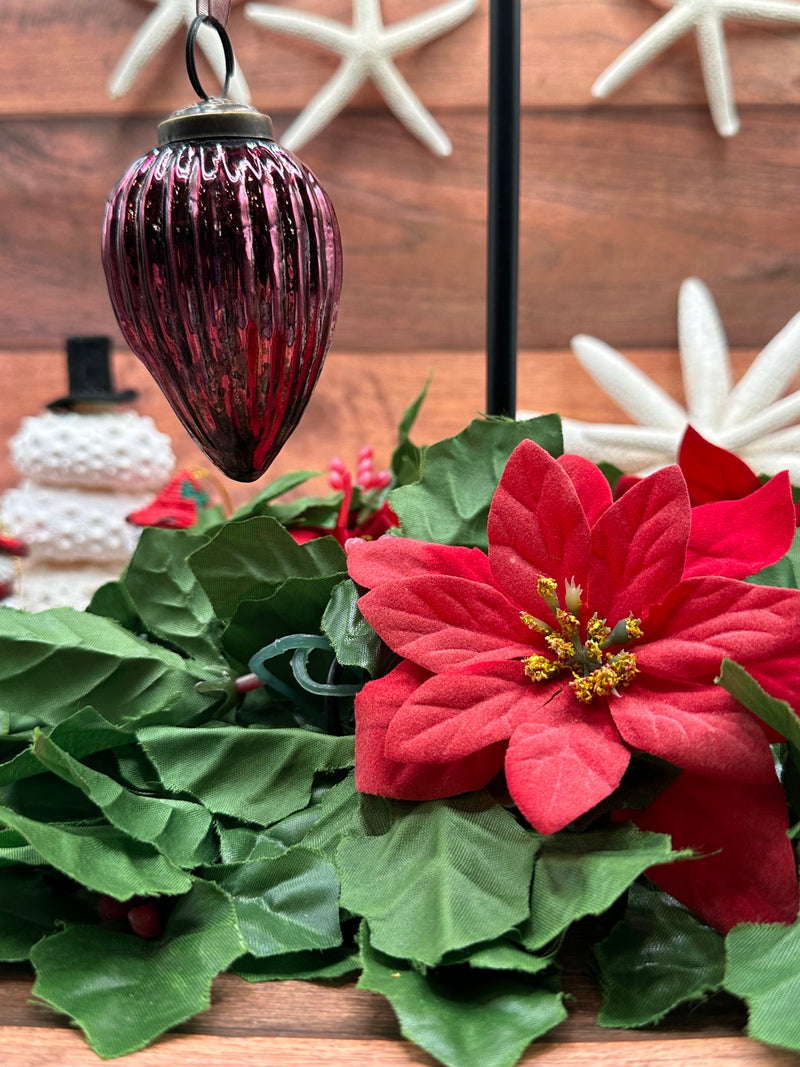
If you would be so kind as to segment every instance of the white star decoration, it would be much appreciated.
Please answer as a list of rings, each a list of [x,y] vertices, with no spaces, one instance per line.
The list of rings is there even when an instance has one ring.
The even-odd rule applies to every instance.
[[[772,474],[788,468],[793,482],[800,483],[800,426],[792,425],[800,416],[800,390],[780,399],[800,368],[800,313],[796,314],[755,359],[737,385],[733,384],[728,345],[717,308],[707,287],[698,279],[688,279],[681,286],[678,309],[679,348],[686,401],[684,408],[617,351],[594,337],[579,335],[572,339],[573,354],[596,382],[638,425],[598,424],[564,419],[564,450],[597,461],[605,460],[629,472],[645,472],[675,461],[680,440],[688,423],[713,443],[739,454],[758,473]]]
[[[393,62],[394,57],[443,35],[468,18],[475,10],[478,0],[453,0],[386,27],[382,19],[381,0],[353,0],[353,19],[350,27],[330,19],[275,5],[256,3],[248,4],[244,12],[251,21],[267,28],[297,36],[341,55],[342,61],[335,74],[314,97],[282,137],[282,143],[291,150],[299,148],[322,130],[342,109],[368,79],[373,81],[396,117],[434,153],[444,156],[451,154],[452,147],[447,135],[424,107]]]
[[[606,97],[689,30],[695,29],[704,83],[714,126],[723,137],[738,133],[739,121],[734,99],[723,24],[726,18],[748,20],[800,23],[800,5],[794,0],[672,0],[674,6],[632,44],[601,74],[592,87],[594,97]]]
[[[197,15],[196,0],[146,0],[157,6],[146,19],[122,56],[108,83],[108,92],[111,97],[120,97],[130,90],[144,67],[156,53],[160,51],[179,29],[188,27]],[[206,57],[217,79],[222,83],[225,75],[225,62],[223,50],[217,33],[210,27],[202,26],[197,36],[197,46]],[[241,103],[250,104],[250,92],[246,81],[237,64],[229,89],[229,97]]]

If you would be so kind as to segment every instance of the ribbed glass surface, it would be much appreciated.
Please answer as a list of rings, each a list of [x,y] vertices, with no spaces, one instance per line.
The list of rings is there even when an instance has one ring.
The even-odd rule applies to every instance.
[[[342,260],[339,230],[332,204],[312,173],[277,143],[264,141],[201,141],[191,144],[167,144],[132,165],[109,197],[103,231],[102,257],[111,299],[124,339],[154,377],[186,429],[209,459],[228,476],[244,482],[258,478],[274,459],[300,419],[318,377],[335,326],[341,288]]]

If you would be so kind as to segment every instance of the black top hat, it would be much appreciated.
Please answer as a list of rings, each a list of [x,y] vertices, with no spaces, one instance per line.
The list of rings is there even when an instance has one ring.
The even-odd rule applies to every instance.
[[[53,411],[73,410],[82,405],[119,405],[133,402],[138,396],[137,391],[132,389],[116,391],[112,388],[110,365],[110,338],[102,336],[68,337],[66,344],[69,384],[69,395],[55,400],[47,404],[47,408]]]

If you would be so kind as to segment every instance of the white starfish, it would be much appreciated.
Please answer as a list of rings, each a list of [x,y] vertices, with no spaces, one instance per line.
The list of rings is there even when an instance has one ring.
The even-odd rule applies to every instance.
[[[627,471],[647,471],[675,461],[678,445],[689,422],[705,438],[741,456],[759,473],[773,474],[787,468],[794,482],[800,482],[800,426],[793,425],[800,416],[800,390],[780,399],[800,367],[800,313],[796,314],[755,359],[738,383],[733,385],[728,345],[717,308],[707,287],[698,279],[687,279],[681,286],[678,309],[679,348],[686,403],[684,408],[621,354],[593,336],[578,335],[571,340],[574,355],[595,381],[638,425],[599,424],[564,419],[565,450],[597,461],[606,460]]]
[[[299,148],[322,130],[345,106],[366,80],[372,80],[397,118],[434,153],[444,156],[451,154],[452,146],[446,134],[425,108],[393,62],[393,57],[417,47],[453,29],[474,12],[479,0],[453,0],[389,26],[384,25],[380,0],[353,0],[352,26],[323,17],[270,4],[252,3],[245,8],[246,17],[260,25],[299,37],[337,53],[343,57],[340,66],[326,85],[316,94],[283,136],[282,143],[291,150]]]
[[[606,97],[685,33],[693,28],[696,36],[705,88],[714,125],[721,136],[732,136],[738,132],[739,120],[735,104],[723,25],[725,18],[800,23],[800,5],[794,0],[671,0],[674,6],[634,42],[601,74],[592,87],[594,97]]]
[[[197,14],[196,0],[146,0],[157,6],[146,19],[128,46],[112,74],[107,87],[110,97],[117,98],[128,92],[145,66],[165,45],[181,27],[188,27]],[[197,36],[197,46],[206,57],[217,79],[222,83],[225,76],[225,62],[223,50],[217,33],[209,26],[202,26]],[[241,103],[250,103],[250,92],[246,81],[237,64],[229,88],[229,97]]]

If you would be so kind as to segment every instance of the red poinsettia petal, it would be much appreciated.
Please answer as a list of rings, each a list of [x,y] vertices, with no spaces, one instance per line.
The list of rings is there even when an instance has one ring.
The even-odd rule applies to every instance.
[[[770,694],[796,705],[800,700],[800,679],[796,661],[800,648],[800,591],[753,585],[726,578],[706,577],[681,582],[662,603],[653,608],[644,623],[645,643],[634,646],[639,668],[649,674],[679,681],[702,681],[710,684],[718,673],[724,656],[741,664],[765,686]]]
[[[628,615],[640,616],[646,607],[661,600],[680,580],[684,568],[686,547],[690,530],[690,507],[684,480],[677,466],[670,466],[642,479],[602,514],[592,529],[592,569],[587,591],[587,604],[612,626]]]
[[[436,765],[400,761],[388,758],[385,753],[385,739],[388,726],[398,709],[430,675],[427,671],[404,661],[387,676],[368,683],[357,696],[355,702],[356,724],[356,787],[361,792],[409,800],[425,800],[447,797],[482,788],[502,769],[506,743],[492,745],[462,759]]]
[[[590,534],[587,519],[571,479],[566,470],[542,448],[531,441],[522,441],[509,459],[492,502],[488,523],[489,556],[497,584],[524,609],[537,615],[546,610],[537,592],[537,580],[540,575],[550,576],[558,582],[558,594],[563,597],[565,581],[573,579],[584,588],[590,560]]]
[[[448,575],[493,584],[491,570],[486,554],[480,550],[425,542],[408,538],[393,537],[369,542],[365,541],[355,542],[348,546],[348,572],[355,582],[367,588],[372,588],[383,582],[420,575]]]
[[[541,833],[556,832],[606,798],[618,785],[630,761],[630,753],[622,743],[609,715],[599,706],[581,719],[572,713],[578,704],[562,689],[563,700],[555,700],[545,707],[538,709],[535,721],[525,721],[513,733],[505,759],[506,779],[510,793],[525,818]]]
[[[692,507],[714,501],[740,499],[759,489],[760,482],[757,476],[746,463],[734,454],[707,441],[691,426],[687,426],[678,454],[678,462],[686,480]]]
[[[796,519],[788,472],[784,471],[744,498],[707,503],[691,509],[691,528],[684,577],[715,575],[744,579],[780,559],[790,548],[795,531]]]
[[[702,858],[653,867],[646,873],[662,888],[724,934],[739,922],[794,922],[798,913],[798,882],[793,847],[786,835],[788,820],[784,793],[776,778],[759,785],[709,779],[684,772],[643,812],[619,812],[619,819],[632,820],[642,829],[671,834],[674,849],[692,848],[705,854]]]
[[[537,635],[521,622],[518,610],[493,586],[447,575],[432,576],[425,575],[404,580],[384,582],[359,600],[359,608],[372,627],[395,652],[432,671],[444,671],[486,659],[500,660],[517,659],[531,654]]]
[[[566,470],[574,486],[590,527],[594,524],[600,516],[613,502],[610,484],[599,468],[595,464],[581,456],[565,454],[556,461]]]
[[[414,691],[393,718],[387,732],[386,754],[397,759],[436,763],[450,762],[507,739],[524,716],[532,715],[552,690],[551,686],[535,686],[525,678],[521,663],[509,661],[502,663],[481,663],[462,670],[435,675]]]
[[[768,742],[756,719],[725,691],[712,685],[681,685],[671,681],[640,675],[616,698],[609,699],[610,710],[620,734],[631,747],[649,753],[687,770],[713,777],[726,777],[750,783],[768,781],[774,776],[774,765]]]

